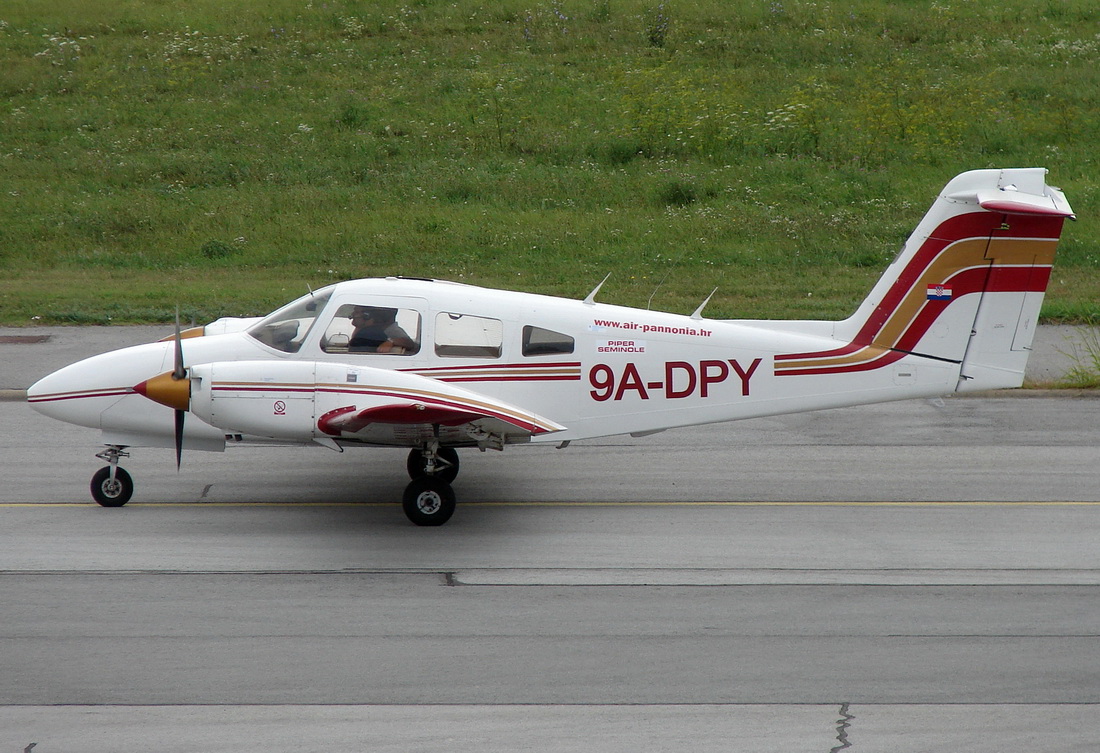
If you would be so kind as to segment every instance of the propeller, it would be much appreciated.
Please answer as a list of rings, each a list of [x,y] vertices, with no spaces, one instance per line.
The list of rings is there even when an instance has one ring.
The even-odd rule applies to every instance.
[[[190,403],[190,380],[184,360],[178,308],[177,306],[175,321],[174,350],[174,366],[172,371],[164,373],[138,384],[133,388],[135,392],[174,410],[174,440],[178,470],[181,464],[184,427],[186,414]]]

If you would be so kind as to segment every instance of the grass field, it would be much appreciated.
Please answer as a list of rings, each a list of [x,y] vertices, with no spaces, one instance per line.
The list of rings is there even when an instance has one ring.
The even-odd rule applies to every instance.
[[[168,321],[179,303],[187,319],[262,313],[312,287],[353,277],[402,273],[581,298],[610,271],[601,301],[690,313],[716,285],[711,317],[838,318],[852,312],[948,178],[968,168],[1045,166],[1081,219],[1067,226],[1044,311],[1047,320],[1082,321],[1100,319],[1097,165],[1100,156],[1100,17],[1093,0],[795,1],[542,0],[362,2],[347,0],[5,0],[0,12],[0,325]]]

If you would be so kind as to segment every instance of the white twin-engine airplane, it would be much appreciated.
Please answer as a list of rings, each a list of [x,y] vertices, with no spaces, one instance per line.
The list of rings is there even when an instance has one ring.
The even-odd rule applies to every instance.
[[[857,312],[843,322],[704,320],[701,306],[690,317],[595,303],[598,287],[582,301],[418,279],[392,278],[342,282],[311,293],[260,319],[223,319],[160,341],[95,356],[57,371],[32,385],[27,398],[37,411],[60,420],[101,430],[106,449],[97,456],[109,463],[92,477],[92,495],[101,506],[123,506],[133,494],[133,480],[118,464],[128,447],[147,446],[181,449],[223,450],[228,443],[253,440],[322,445],[333,450],[370,446],[410,446],[404,512],[417,525],[442,525],[454,512],[458,448],[501,449],[513,443],[552,443],[563,447],[572,440],[623,434],[641,436],[674,427],[1020,385],[1063,222],[1074,215],[1062,192],[1046,185],[1044,168],[969,171],[951,180]]]

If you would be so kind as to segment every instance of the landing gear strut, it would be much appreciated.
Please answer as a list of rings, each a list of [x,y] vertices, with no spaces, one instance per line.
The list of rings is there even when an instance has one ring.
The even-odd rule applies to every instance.
[[[93,498],[100,505],[106,507],[119,507],[125,505],[130,499],[134,491],[134,487],[132,479],[128,472],[118,466],[119,458],[128,457],[129,453],[124,452],[122,446],[110,445],[95,457],[108,461],[109,465],[96,472],[93,476],[90,487]]]
[[[423,450],[416,448],[410,452],[407,462],[407,470],[411,479],[415,479],[425,476],[431,476],[449,483],[453,482],[459,473],[459,459],[457,451],[450,447],[438,447],[432,455],[428,449]]]
[[[419,526],[436,526],[444,524],[454,514],[456,499],[450,484],[457,477],[459,469],[458,453],[451,447],[440,447],[437,437],[421,448],[415,448],[410,452],[407,462],[407,470],[412,481],[406,488],[403,497],[403,510],[410,521]]]

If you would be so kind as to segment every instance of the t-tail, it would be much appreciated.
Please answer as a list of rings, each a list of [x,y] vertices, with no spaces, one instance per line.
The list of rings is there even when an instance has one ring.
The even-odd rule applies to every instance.
[[[1045,168],[976,170],[961,174],[948,183],[894,261],[853,316],[836,324],[833,335],[845,345],[818,351],[777,355],[775,365],[776,375],[842,374],[878,369],[911,354],[960,365],[958,392],[1021,386],[1041,306],[1064,221],[1074,215],[1062,192],[1045,184]]]

